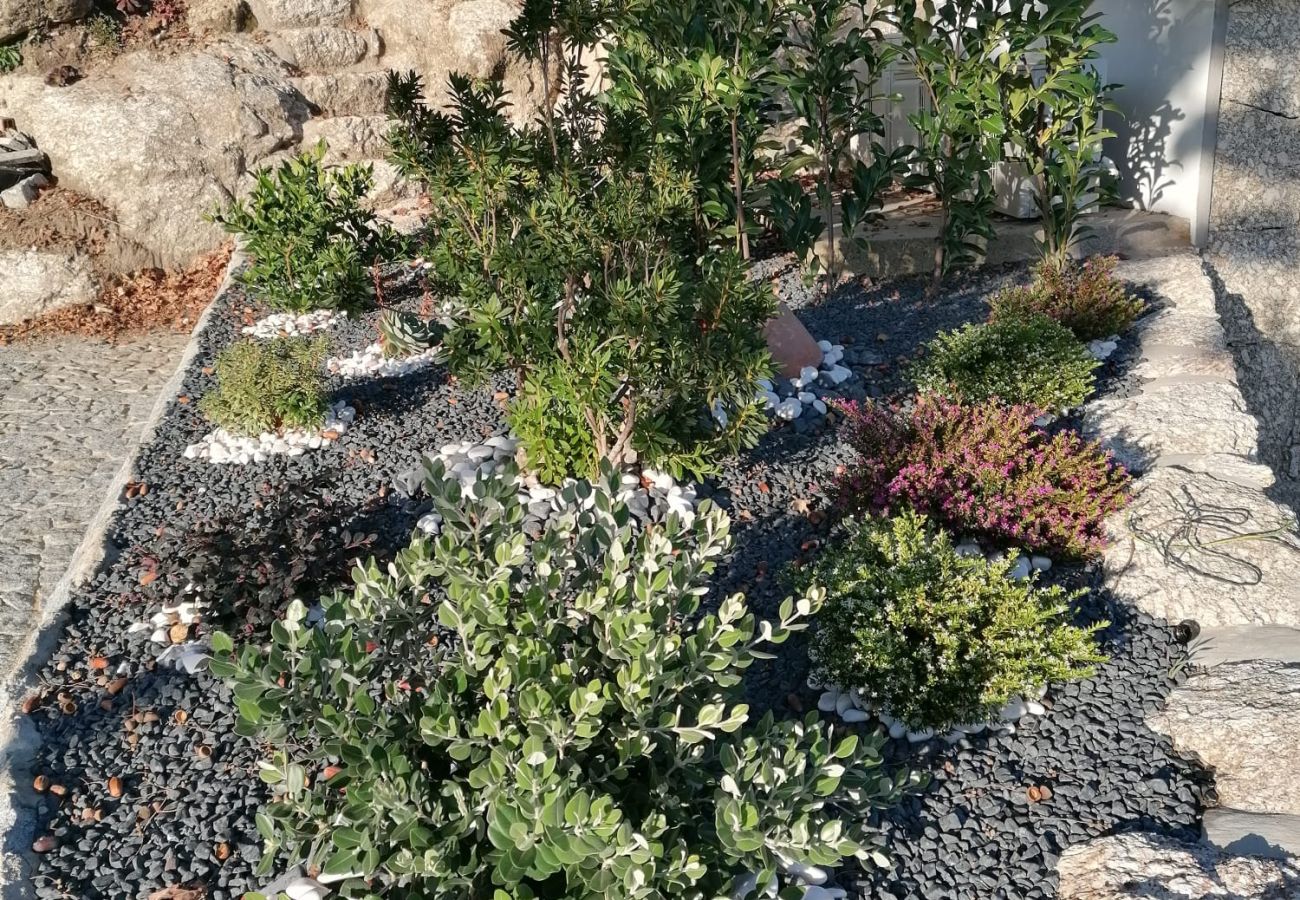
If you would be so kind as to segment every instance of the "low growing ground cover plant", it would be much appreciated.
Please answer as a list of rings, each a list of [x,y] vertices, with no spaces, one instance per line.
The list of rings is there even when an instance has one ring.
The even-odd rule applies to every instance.
[[[1045,260],[1035,270],[1032,284],[1006,288],[991,299],[991,322],[1023,321],[1037,315],[1044,315],[1066,327],[1081,341],[1099,340],[1126,332],[1144,309],[1143,301],[1129,293],[1124,282],[1114,275],[1119,259],[1111,257],[1090,257],[1084,262]]]
[[[328,349],[324,338],[289,337],[266,341],[244,341],[233,344],[221,352],[215,363],[216,386],[201,398],[200,409],[213,423],[235,434],[256,435],[284,428],[309,428],[320,424],[329,410],[322,367]]]
[[[214,216],[214,221],[241,238],[252,262],[237,276],[253,295],[276,308],[297,312],[328,308],[359,309],[374,303],[374,288],[371,267],[399,253],[402,242],[392,228],[378,219],[362,204],[373,183],[370,166],[326,167],[323,163],[325,148],[323,143],[278,165],[258,172],[256,182],[247,199],[236,202]]]
[[[983,535],[1002,545],[1076,558],[1099,554],[1106,544],[1104,520],[1128,504],[1131,479],[1126,471],[1097,446],[1066,430],[1051,435],[1034,425],[1040,411],[1034,407],[987,404],[965,406],[935,395],[920,395],[911,408],[894,408],[872,403],[843,405],[850,442],[861,457],[841,479],[842,498],[851,510],[891,512],[911,507],[963,534]]]
[[[817,720],[752,722],[738,695],[744,670],[805,625],[824,600],[815,588],[783,605],[777,622],[757,622],[739,594],[725,599],[714,614],[699,615],[710,576],[729,543],[727,517],[705,503],[689,531],[677,519],[633,532],[627,508],[615,500],[620,476],[607,468],[599,484],[575,483],[562,489],[564,505],[537,540],[528,536],[514,480],[481,479],[465,494],[438,462],[427,464],[426,484],[444,524],[436,540],[419,535],[385,572],[373,563],[354,572],[355,590],[329,602],[321,625],[307,626],[303,604],[293,603],[266,647],[246,646],[234,656],[232,639],[214,636],[213,672],[234,679],[241,731],[275,747],[261,774],[278,794],[257,820],[266,842],[263,872],[282,854],[341,880],[342,896],[463,898],[714,898],[726,895],[750,871],[764,885],[785,860],[832,866],[847,857],[884,861],[866,823],[870,806],[896,799],[915,779],[880,771],[880,738],[839,737]]]
[[[891,518],[870,518],[850,523],[847,538],[820,555],[815,565],[800,575],[801,584],[823,586],[829,598],[818,619],[810,650],[815,676],[826,683],[862,689],[863,695],[913,730],[948,728],[993,720],[1008,702],[1019,695],[1034,695],[1049,682],[1088,677],[1104,658],[1096,649],[1094,634],[1107,623],[1081,628],[1070,623],[1070,606],[1081,594],[1011,578],[1012,557],[996,562],[958,554],[946,533],[913,511],[905,511]]]
[[[184,531],[161,530],[155,538],[135,551],[141,595],[155,607],[190,602],[202,603],[201,616],[206,631],[221,629],[241,639],[263,637],[293,599],[301,598],[310,603],[347,583],[354,564],[373,544],[377,535],[343,524],[359,511],[344,508],[328,481],[313,479],[266,487],[251,510],[203,521]]]
[[[940,334],[927,346],[925,355],[912,372],[919,390],[936,392],[964,401],[976,403],[995,399],[1005,403],[1031,405],[1055,414],[1082,404],[1094,388],[1094,371],[1100,364],[1068,329],[1042,314],[1023,318],[1003,319],[987,324],[968,324],[960,329]]]

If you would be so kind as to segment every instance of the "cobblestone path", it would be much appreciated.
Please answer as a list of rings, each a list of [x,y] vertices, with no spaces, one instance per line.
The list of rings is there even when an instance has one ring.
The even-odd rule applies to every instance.
[[[135,447],[160,389],[174,370],[187,337],[162,332],[116,346],[74,338],[0,347],[0,679],[11,677],[44,613],[43,605],[67,569],[115,474]]]

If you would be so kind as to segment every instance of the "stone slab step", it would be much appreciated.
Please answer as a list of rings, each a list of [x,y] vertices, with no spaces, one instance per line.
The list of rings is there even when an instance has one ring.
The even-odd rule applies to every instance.
[[[1288,861],[1231,856],[1205,843],[1183,843],[1162,835],[1130,833],[1103,838],[1069,848],[1062,854],[1058,867],[1060,900],[1293,900],[1300,895],[1300,869]]]
[[[366,71],[310,75],[290,79],[295,88],[314,106],[318,108],[322,115],[330,117],[382,115],[386,108],[387,86],[387,73],[383,71]]]
[[[1258,428],[1237,387],[1224,383],[1184,384],[1177,392],[1142,393],[1135,396],[1095,401],[1086,407],[1083,418],[1083,433],[1113,451],[1117,460],[1131,469],[1146,470],[1158,457],[1174,454],[1208,454],[1221,453],[1253,458],[1257,450]]]
[[[1209,667],[1230,663],[1263,660],[1271,660],[1300,666],[1300,629],[1278,626],[1259,626],[1247,625],[1204,628],[1191,647],[1192,662],[1198,666]]]
[[[1193,376],[1203,377],[1234,384],[1238,383],[1236,368],[1233,358],[1228,351],[1184,346],[1152,345],[1143,348],[1142,357],[1133,370],[1136,377],[1148,382],[1180,377]]]
[[[1205,275],[1201,259],[1193,250],[1154,258],[1121,262],[1116,270],[1117,276],[1153,294],[1159,302],[1175,306],[1180,312],[1212,317],[1216,315],[1216,298],[1212,285]]]
[[[1271,500],[1259,487],[1241,483],[1265,468],[1239,462],[1234,469],[1224,468],[1224,475],[1182,467],[1159,467],[1141,479],[1132,506],[1107,522],[1111,543],[1103,557],[1105,585],[1116,597],[1171,623],[1193,618],[1204,627],[1248,625],[1280,625],[1300,629],[1300,543],[1295,536],[1296,516],[1286,507]]]
[[[1237,855],[1279,859],[1300,857],[1300,816],[1248,813],[1226,808],[1215,808],[1206,811],[1203,823],[1204,834],[1206,842],[1228,853]]]
[[[1149,727],[1170,737],[1179,753],[1194,753],[1215,770],[1215,779],[1221,805],[1243,812],[1300,815],[1300,665],[1271,660],[1225,663],[1194,674],[1170,694],[1165,708],[1147,717]]]

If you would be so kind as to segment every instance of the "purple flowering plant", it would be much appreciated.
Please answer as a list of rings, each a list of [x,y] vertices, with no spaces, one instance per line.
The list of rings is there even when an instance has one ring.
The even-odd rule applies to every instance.
[[[910,407],[892,407],[874,403],[842,403],[850,443],[862,457],[840,480],[839,491],[850,511],[889,512],[911,507],[960,533],[983,537],[1001,544],[1069,558],[1099,555],[1105,545],[1105,519],[1129,503],[1131,478],[1107,451],[1071,432],[1049,433],[1034,424],[1043,412],[1031,406],[963,405],[933,394],[921,394]]]

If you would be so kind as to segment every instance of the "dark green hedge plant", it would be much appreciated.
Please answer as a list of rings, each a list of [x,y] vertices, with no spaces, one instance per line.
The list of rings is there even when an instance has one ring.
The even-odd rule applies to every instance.
[[[829,598],[817,621],[810,650],[817,679],[861,691],[865,697],[913,730],[942,730],[996,719],[1001,709],[1017,695],[1035,696],[1047,683],[1088,677],[1104,658],[1096,649],[1094,634],[1107,623],[1081,627],[1071,624],[1071,605],[1081,594],[1008,577],[1014,558],[994,562],[958,555],[946,533],[909,510],[893,517],[850,521],[847,538],[821,555],[814,566],[799,576],[800,586],[819,584]]]
[[[372,185],[371,167],[357,164],[332,169],[323,165],[324,143],[282,163],[277,168],[259,170],[251,194],[215,215],[213,220],[240,238],[252,262],[237,276],[253,295],[276,308],[297,312],[324,309],[361,309],[374,303],[373,267],[387,261],[401,249],[401,241],[392,228],[374,217],[363,202]]]
[[[215,424],[235,434],[256,435],[284,428],[310,428],[320,425],[329,411],[323,368],[328,343],[322,338],[289,337],[266,341],[244,341],[228,346],[217,358],[214,370],[217,385],[200,399],[200,410]]]
[[[973,403],[995,399],[1007,404],[1031,406],[1054,414],[1081,405],[1093,390],[1098,362],[1068,329],[1042,314],[984,324],[969,324],[957,330],[941,334],[927,346],[925,355],[912,372],[918,388]]]
[[[727,516],[705,503],[689,530],[677,520],[633,531],[616,471],[562,488],[563,508],[537,540],[529,536],[513,479],[481,479],[464,494],[436,461],[427,467],[427,487],[445,524],[436,540],[419,537],[384,570],[373,562],[354,573],[355,591],[334,597],[318,627],[308,627],[299,602],[273,628],[270,646],[246,646],[235,655],[229,637],[214,636],[212,671],[233,680],[240,713],[237,730],[273,748],[260,773],[276,797],[256,818],[267,847],[260,871],[298,860],[340,881],[342,897],[504,898],[697,898],[725,897],[750,871],[765,886],[785,859],[832,866],[847,858],[884,862],[878,839],[866,825],[869,807],[894,800],[917,779],[881,772],[880,737],[840,736],[816,719],[753,722],[740,697],[743,671],[805,625],[823,601],[818,589],[783,603],[777,622],[756,621],[739,594],[723,599],[715,613],[700,614],[711,576],[729,544]]]

